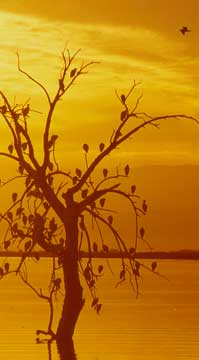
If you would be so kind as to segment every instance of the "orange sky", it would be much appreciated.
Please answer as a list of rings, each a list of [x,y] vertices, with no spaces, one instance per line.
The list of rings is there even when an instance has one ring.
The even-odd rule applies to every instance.
[[[143,98],[139,109],[150,114],[188,113],[198,117],[199,109],[198,65],[199,60],[198,35],[199,31],[198,18],[199,4],[196,0],[184,1],[176,0],[170,1],[148,0],[136,1],[131,0],[94,2],[90,0],[80,1],[38,1],[8,0],[1,6],[0,19],[1,28],[0,51],[0,87],[14,99],[15,94],[18,102],[27,100],[30,95],[33,108],[44,111],[45,101],[39,89],[17,72],[15,51],[19,51],[24,69],[39,79],[53,92],[57,83],[60,62],[59,55],[66,41],[71,50],[82,48],[79,61],[83,59],[87,61],[94,60],[101,62],[91,69],[66,96],[65,100],[59,105],[53,127],[60,137],[58,148],[58,156],[62,161],[74,159],[79,163],[82,155],[81,144],[88,141],[92,149],[91,153],[95,154],[99,142],[108,140],[120,112],[120,107],[115,95],[115,88],[122,92],[128,91],[134,79],[141,82],[135,93],[135,98],[143,92]],[[194,178],[199,164],[199,128],[193,123],[187,120],[181,122],[173,120],[161,125],[161,131],[151,128],[144,130],[129,144],[121,148],[112,158],[120,164],[128,161],[132,167],[138,166],[164,165],[163,171],[158,166],[151,170],[139,169],[135,176],[141,184],[140,189],[145,197],[150,201],[151,211],[148,216],[150,240],[155,248],[197,248],[197,234],[198,186]],[[32,118],[31,129],[39,148],[39,142],[42,131],[42,115]],[[176,191],[179,183],[185,184],[182,190],[186,192],[187,180],[189,189],[194,189],[187,195]],[[179,28],[186,24],[192,31],[185,36],[180,35]],[[1,143],[1,150],[5,150],[9,140],[4,136]],[[192,164],[194,167],[181,167],[179,171],[175,171],[176,165]],[[169,174],[167,181],[169,190],[165,188],[165,181],[160,174]],[[177,211],[176,224],[171,224]],[[173,168],[165,167],[172,164]],[[181,204],[179,210],[176,204]],[[159,238],[164,239],[160,244]]]

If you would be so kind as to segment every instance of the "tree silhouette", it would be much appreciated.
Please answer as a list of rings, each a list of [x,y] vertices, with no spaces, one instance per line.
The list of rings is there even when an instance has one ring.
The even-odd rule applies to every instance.
[[[5,186],[16,179],[20,178],[23,186],[23,192],[12,192],[10,205],[1,215],[0,220],[1,228],[5,230],[2,245],[5,250],[19,249],[20,259],[16,267],[11,266],[10,262],[5,260],[0,270],[1,279],[9,274],[14,273],[40,297],[49,303],[50,309],[49,323],[46,331],[37,330],[37,334],[46,334],[57,339],[58,343],[66,342],[70,343],[73,335],[78,318],[84,303],[82,282],[86,283],[90,291],[92,307],[99,313],[102,305],[97,295],[96,282],[103,272],[103,265],[99,265],[96,270],[93,259],[100,250],[107,257],[110,251],[104,235],[104,229],[108,230],[114,240],[119,252],[121,261],[121,267],[118,279],[118,283],[129,280],[138,295],[138,284],[141,268],[145,267],[150,271],[155,271],[156,267],[153,262],[151,269],[136,259],[136,253],[138,241],[145,241],[145,230],[138,219],[147,213],[147,203],[136,194],[136,186],[132,184],[128,191],[124,190],[123,183],[129,177],[131,169],[127,163],[122,172],[117,166],[115,172],[103,166],[103,161],[115,150],[138,132],[148,126],[159,127],[161,121],[176,118],[180,119],[185,118],[198,122],[196,118],[183,114],[165,115],[153,117],[137,110],[142,96],[136,98],[133,106],[129,105],[130,96],[134,94],[134,90],[138,84],[134,82],[128,93],[120,95],[116,92],[121,108],[116,129],[111,133],[108,144],[100,143],[97,156],[90,160],[89,151],[89,144],[84,143],[82,147],[85,158],[86,170],[75,168],[67,172],[59,166],[56,160],[55,152],[58,135],[52,134],[51,127],[56,106],[73,85],[95,62],[82,63],[78,68],[74,66],[79,50],[72,55],[66,49],[62,53],[63,63],[55,95],[51,97],[47,88],[21,67],[19,55],[17,54],[19,72],[36,84],[45,95],[48,103],[48,109],[44,125],[42,162],[35,156],[35,147],[29,131],[29,120],[32,110],[30,103],[12,105],[5,93],[0,91],[2,101],[0,112],[13,140],[8,146],[7,152],[0,152],[0,157],[5,157],[17,164],[18,168],[18,175],[6,182],[2,182],[1,186]],[[31,284],[28,276],[27,265],[28,256],[33,256],[38,263],[40,259],[36,250],[44,250],[52,259],[51,277],[48,295],[44,295],[42,291]],[[110,206],[113,197],[123,198],[130,205],[135,220],[133,245],[129,248],[117,225],[114,209]],[[63,308],[56,332],[53,329],[53,304],[56,296],[60,289],[64,290]],[[86,260],[82,261],[82,249],[86,249],[88,256]],[[96,241],[92,231],[98,232],[100,243]],[[63,280],[58,274],[63,271]],[[99,178],[97,181],[96,173],[97,169]]]

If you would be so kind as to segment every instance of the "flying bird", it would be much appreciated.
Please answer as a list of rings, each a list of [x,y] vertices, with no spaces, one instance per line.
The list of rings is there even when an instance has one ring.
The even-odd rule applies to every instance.
[[[191,31],[190,28],[189,30],[187,26],[181,26],[183,27],[179,30],[182,34],[183,35],[187,34],[186,33]]]

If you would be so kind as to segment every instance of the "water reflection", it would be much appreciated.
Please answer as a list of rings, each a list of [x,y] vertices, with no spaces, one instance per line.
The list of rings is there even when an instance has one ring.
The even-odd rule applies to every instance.
[[[51,345],[51,341],[49,341],[47,342],[48,348],[48,354],[49,360],[52,360],[52,354]]]
[[[42,345],[35,345],[34,331],[39,327],[44,328],[47,320],[45,303],[35,301],[35,295],[18,283],[14,277],[8,277],[6,286],[0,286],[0,359],[13,360],[54,360],[69,359],[93,360],[99,359],[108,360],[112,359],[117,360],[164,360],[168,359],[175,360],[179,359],[184,360],[199,359],[199,305],[199,261],[181,261],[161,260],[157,263],[162,272],[172,281],[165,281],[146,272],[142,286],[140,296],[137,300],[133,299],[132,289],[125,285],[114,289],[115,279],[107,271],[100,285],[100,296],[103,300],[104,309],[99,318],[90,308],[90,304],[86,302],[78,323],[78,332],[74,338],[75,356],[73,346],[60,346],[59,356],[55,340],[51,344],[43,340]],[[35,284],[40,278],[44,283],[49,272],[48,259],[46,259],[46,265],[35,273]],[[113,264],[114,275],[120,272],[120,265],[117,258]],[[96,268],[101,262],[96,262]],[[39,318],[34,315],[39,313]]]
[[[77,356],[76,356],[74,348],[74,344],[73,340],[69,340],[71,341],[61,342],[56,341],[58,355],[59,355],[60,360],[77,360]],[[54,360],[52,354],[52,344],[54,340],[43,340],[37,339],[37,343],[45,343],[47,344],[48,356],[48,360]]]

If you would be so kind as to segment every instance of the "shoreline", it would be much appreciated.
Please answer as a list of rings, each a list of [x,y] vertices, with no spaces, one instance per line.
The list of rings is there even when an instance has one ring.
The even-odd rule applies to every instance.
[[[161,251],[139,252],[136,253],[134,257],[136,259],[173,259],[178,260],[176,259],[183,260],[199,260],[199,250],[197,251],[192,250],[188,251],[184,251],[179,250],[181,251],[167,251],[169,252]],[[29,254],[25,252],[7,251],[0,251],[0,257],[20,257],[24,256],[29,257],[33,257],[37,259],[46,257],[49,258],[53,257],[53,254],[46,253],[41,251],[35,251]],[[108,253],[102,252],[92,252],[92,257],[95,258],[121,258],[121,255],[116,251],[111,251],[111,249]],[[80,258],[88,258],[89,256],[88,252],[82,251],[78,254]],[[124,253],[122,255],[123,258],[129,258],[128,254]]]

